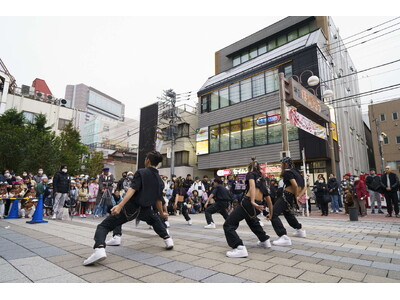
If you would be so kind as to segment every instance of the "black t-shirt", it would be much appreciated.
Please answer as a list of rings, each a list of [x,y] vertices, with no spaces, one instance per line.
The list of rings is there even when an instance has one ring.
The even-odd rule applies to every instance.
[[[231,199],[231,197],[228,190],[222,185],[218,184],[213,190],[212,193],[214,196],[215,201],[230,201]]]
[[[153,206],[157,200],[163,200],[164,182],[160,179],[159,173],[157,169],[150,167],[145,168],[147,169],[142,169],[136,172],[132,181],[131,186],[136,192],[133,198],[134,198],[139,205],[144,207]]]
[[[304,186],[304,179],[296,169],[285,169],[281,176],[283,178],[284,184],[287,188],[288,187],[292,185],[290,181],[291,179],[295,179],[298,186],[303,188]]]
[[[265,179],[262,176],[262,174],[254,172],[248,172],[246,176],[246,181],[245,181],[247,189],[245,190],[249,190],[250,188],[249,182],[251,178],[252,179],[255,181],[256,188],[260,190],[263,194],[263,197],[270,196],[270,192],[268,187],[267,187]]]

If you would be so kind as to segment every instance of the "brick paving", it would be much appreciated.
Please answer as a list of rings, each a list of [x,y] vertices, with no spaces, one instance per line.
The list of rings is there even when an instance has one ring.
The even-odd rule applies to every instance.
[[[341,283],[352,282],[363,283],[400,282],[400,220],[379,215],[369,215],[356,222],[350,222],[344,214],[333,214],[326,217],[319,217],[316,212],[310,217],[298,217],[307,232],[307,238],[292,238],[293,245],[289,247],[273,247],[269,249],[256,248],[257,239],[243,221],[238,231],[250,254],[247,258],[233,259],[227,258],[225,254],[228,249],[222,228],[223,220],[219,214],[214,217],[218,228],[214,230],[204,229],[205,221],[204,215],[191,215],[194,225],[188,226],[182,216],[170,216],[170,233],[174,240],[175,246],[173,250],[166,251],[162,240],[143,222],[137,228],[133,222],[123,225],[122,245],[118,247],[107,247],[107,259],[95,265],[86,267],[81,264],[92,252],[93,237],[96,226],[101,220],[89,217],[85,219],[75,217],[71,220],[60,221],[50,220],[45,224],[27,224],[25,219],[0,220],[0,282],[15,283],[42,282],[69,283],[109,282],[118,283],[162,283],[166,282],[243,283],[252,282],[271,283]],[[273,240],[277,238],[269,222],[265,221],[264,228]],[[284,223],[290,235],[293,231],[283,218]]]

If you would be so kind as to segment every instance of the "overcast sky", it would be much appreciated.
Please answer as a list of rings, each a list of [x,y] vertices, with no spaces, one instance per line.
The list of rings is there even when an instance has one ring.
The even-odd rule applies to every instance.
[[[45,79],[55,97],[64,97],[66,85],[83,83],[93,87],[125,103],[126,107],[126,116],[138,118],[140,108],[156,101],[164,89],[172,88],[178,93],[198,90],[209,77],[214,75],[214,52],[274,23],[285,17],[286,16],[177,16],[94,17],[24,17],[2,16],[0,20],[3,29],[0,56],[19,85],[25,84],[30,85],[35,78]],[[400,32],[396,31],[383,37],[349,49],[352,58],[356,68],[360,70],[391,61],[399,58]],[[399,83],[400,63],[384,68],[372,70],[359,75],[361,91],[365,91]],[[394,18],[394,17],[334,17],[333,21],[344,38]],[[398,89],[389,93],[374,95],[375,100],[400,94]],[[399,23],[399,19],[387,25]],[[389,30],[400,28],[399,24]]]

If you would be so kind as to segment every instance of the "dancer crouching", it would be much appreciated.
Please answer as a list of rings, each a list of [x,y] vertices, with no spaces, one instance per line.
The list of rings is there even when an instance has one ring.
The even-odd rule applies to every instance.
[[[243,244],[236,231],[239,225],[239,222],[245,219],[252,232],[258,237],[259,241],[257,245],[263,248],[271,248],[270,238],[265,232],[260,224],[260,220],[256,217],[265,209],[265,201],[267,204],[269,209],[269,213],[266,218],[268,221],[273,213],[273,209],[269,189],[266,184],[266,181],[261,172],[259,163],[253,158],[251,163],[250,163],[246,177],[246,190],[240,204],[231,213],[226,220],[223,226],[228,245],[234,249],[226,253],[226,257],[236,258],[247,257],[248,253],[246,248]]]
[[[114,230],[115,236],[115,228],[121,235],[121,225],[134,219],[142,220],[153,227],[154,231],[164,240],[167,250],[172,249],[174,244],[172,239],[169,235],[159,216],[153,211],[153,206],[157,205],[158,211],[163,213],[162,200],[164,184],[160,177],[156,166],[162,161],[162,157],[160,153],[156,151],[152,151],[147,154],[145,160],[145,164],[146,168],[138,170],[135,175],[130,188],[129,188],[122,201],[111,209],[112,215],[109,216],[98,225],[96,231],[94,238],[95,242],[94,248],[94,252],[89,258],[84,261],[83,265],[89,265],[102,260],[106,258],[105,248],[106,244],[105,240],[108,233]]]

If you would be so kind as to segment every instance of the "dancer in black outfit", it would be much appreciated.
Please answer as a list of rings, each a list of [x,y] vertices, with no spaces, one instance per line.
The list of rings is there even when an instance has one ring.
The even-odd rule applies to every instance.
[[[248,172],[246,176],[246,190],[239,206],[238,205],[226,220],[223,227],[228,244],[234,250],[226,252],[226,256],[233,258],[247,257],[248,253],[246,248],[236,232],[240,221],[245,219],[252,232],[259,238],[258,246],[264,248],[270,248],[271,246],[270,239],[263,229],[257,216],[259,214],[265,209],[265,203],[268,205],[269,213],[265,219],[270,220],[273,210],[269,187],[267,187],[266,181],[261,173],[259,164],[253,157],[252,161],[248,167]]]
[[[216,226],[212,218],[212,214],[217,213],[217,212],[221,214],[226,221],[228,214],[227,209],[232,199],[228,190],[224,187],[220,178],[214,178],[214,188],[206,202],[204,207],[205,209],[205,217],[208,224],[203,228],[210,229],[215,229]],[[215,199],[215,203],[208,207],[209,202],[210,203],[211,199]]]
[[[273,227],[276,233],[280,238],[271,244],[278,246],[291,246],[291,240],[287,235],[287,233],[279,217],[282,212],[290,226],[296,230],[294,236],[301,237],[306,237],[306,231],[302,230],[302,226],[295,217],[294,204],[304,188],[305,188],[304,179],[295,168],[291,158],[290,157],[286,157],[281,160],[282,173],[281,177],[283,180],[283,190],[275,203],[271,221]]]
[[[105,240],[108,233],[114,230],[114,235],[117,231],[121,235],[121,225],[134,219],[138,219],[143,221],[152,226],[154,230],[165,242],[167,250],[172,249],[174,244],[159,216],[154,211],[153,206],[156,205],[159,212],[164,213],[162,203],[164,184],[160,177],[156,166],[162,161],[162,157],[160,153],[156,151],[152,151],[147,154],[145,160],[145,169],[138,170],[135,175],[130,188],[129,188],[122,201],[111,209],[112,214],[100,223],[97,227],[94,239],[95,241],[94,252],[89,258],[84,261],[83,265],[89,265],[102,260],[106,259],[106,254],[105,250],[106,244]]]

